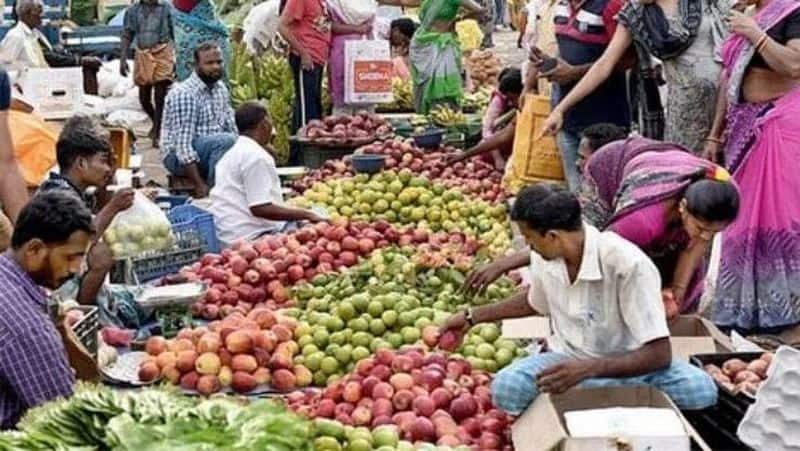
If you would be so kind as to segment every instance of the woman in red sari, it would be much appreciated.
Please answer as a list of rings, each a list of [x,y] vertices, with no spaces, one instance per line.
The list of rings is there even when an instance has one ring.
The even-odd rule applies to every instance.
[[[713,318],[715,323],[749,332],[773,332],[800,324],[800,45],[800,2],[793,0],[754,0],[755,15],[751,17],[733,11],[729,20],[732,34],[722,49],[724,68],[715,124],[708,139],[707,154],[714,158],[720,148],[724,149],[724,163],[741,189],[741,210],[737,219],[723,234],[719,275],[716,288]]]

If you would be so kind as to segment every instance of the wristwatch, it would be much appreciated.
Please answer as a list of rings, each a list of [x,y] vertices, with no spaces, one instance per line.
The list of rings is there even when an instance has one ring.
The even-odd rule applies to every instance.
[[[465,312],[465,319],[469,327],[473,327],[475,325],[473,315],[473,310],[472,308],[468,308]]]

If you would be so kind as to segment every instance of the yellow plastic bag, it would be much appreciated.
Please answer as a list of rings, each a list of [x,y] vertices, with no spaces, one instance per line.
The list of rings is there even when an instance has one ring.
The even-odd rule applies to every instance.
[[[26,184],[30,187],[37,187],[45,178],[49,170],[56,165],[56,151],[57,133],[42,119],[38,115],[11,110],[9,116],[9,126],[14,147],[14,152]]]
[[[508,160],[502,183],[505,189],[515,194],[523,187],[533,183],[545,181],[564,181],[564,173],[561,158],[554,137],[550,136],[539,137],[544,122],[549,114],[550,108],[550,98],[543,96],[527,95],[523,110],[517,119],[512,155]]]

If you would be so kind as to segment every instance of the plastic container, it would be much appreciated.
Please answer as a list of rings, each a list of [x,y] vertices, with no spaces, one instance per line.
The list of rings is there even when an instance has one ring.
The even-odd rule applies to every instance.
[[[359,173],[373,174],[381,171],[384,167],[386,159],[384,155],[368,154],[354,154],[351,159],[354,170]]]
[[[423,133],[414,135],[413,137],[415,144],[419,147],[427,149],[433,149],[438,148],[441,144],[445,134],[444,130],[438,129],[429,129]]]
[[[309,143],[306,143],[301,146],[301,152],[303,165],[310,169],[316,169],[321,167],[329,160],[339,159],[345,156],[353,154],[356,148],[351,146],[341,147],[319,147]]]
[[[180,205],[171,209],[167,215],[172,225],[173,232],[180,237],[181,234],[194,233],[204,242],[206,252],[217,253],[221,251],[221,244],[216,234],[216,230],[213,215],[207,211],[193,205],[188,204],[186,205]]]
[[[110,272],[110,282],[117,284],[128,284],[133,285],[158,279],[177,272],[182,268],[198,261],[205,252],[204,244],[197,240],[188,240],[181,243],[178,248],[163,252],[153,253],[139,257],[116,260]]]

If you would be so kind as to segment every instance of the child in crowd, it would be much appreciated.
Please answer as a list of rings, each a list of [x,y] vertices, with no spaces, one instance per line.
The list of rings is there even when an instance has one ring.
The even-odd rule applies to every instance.
[[[502,70],[498,78],[498,85],[492,96],[482,121],[482,138],[485,139],[490,137],[500,129],[504,124],[499,121],[505,117],[508,112],[517,109],[523,88],[522,75],[520,69],[508,67]],[[501,155],[499,151],[495,150],[490,153],[484,154],[480,157],[485,161],[499,168],[503,168],[505,164],[505,158]]]
[[[392,48],[393,62],[394,66],[393,77],[402,79],[404,82],[411,78],[409,59],[409,48],[410,42],[417,28],[417,24],[410,18],[403,17],[392,21],[390,27],[390,43]]]

